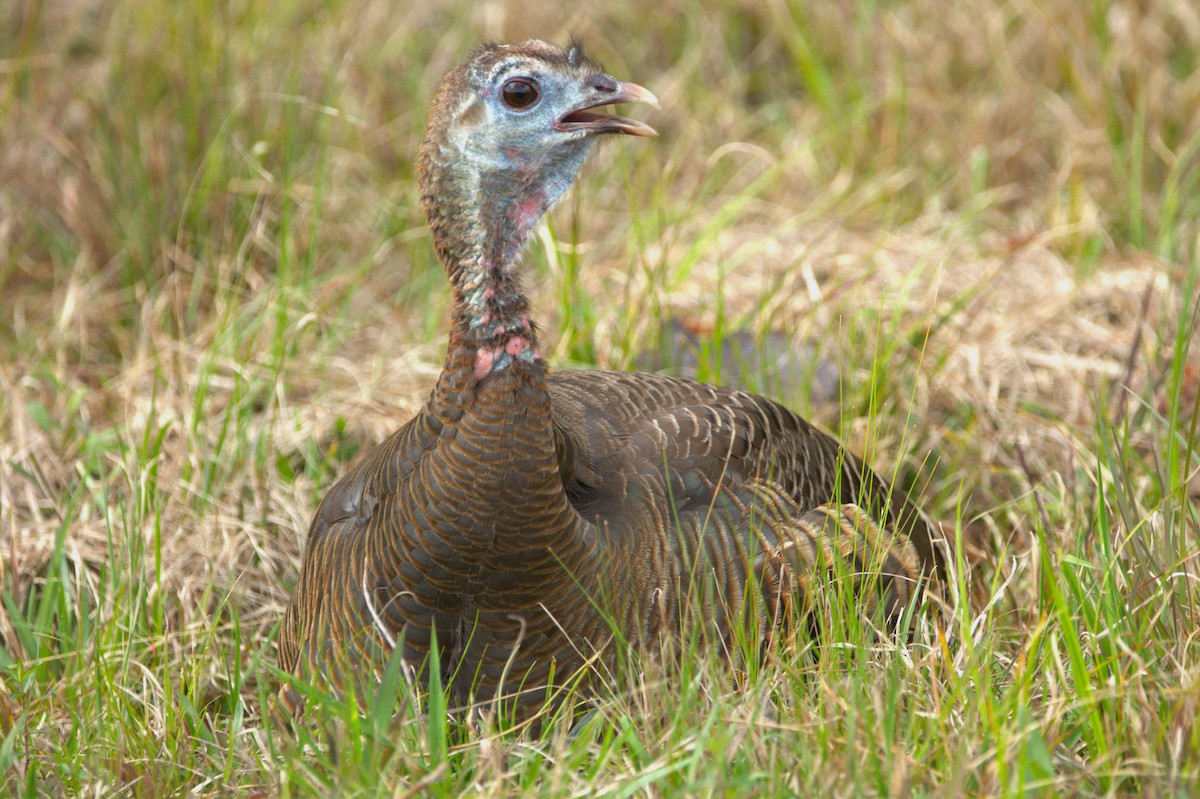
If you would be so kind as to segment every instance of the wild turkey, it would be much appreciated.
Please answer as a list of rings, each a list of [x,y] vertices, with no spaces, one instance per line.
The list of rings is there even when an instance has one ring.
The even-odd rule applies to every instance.
[[[566,49],[529,41],[483,46],[445,77],[432,104],[419,161],[419,186],[436,250],[452,285],[453,308],[445,368],[421,412],[345,474],[326,495],[311,525],[299,578],[279,635],[279,665],[286,673],[365,691],[398,646],[406,667],[423,674],[435,639],[442,680],[458,704],[517,694],[514,706],[523,716],[543,705],[550,687],[577,673],[592,657],[612,657],[614,631],[635,644],[678,633],[690,613],[719,645],[738,624],[765,638],[788,604],[802,601],[809,577],[843,557],[851,573],[882,575],[877,598],[893,616],[937,559],[933,530],[921,512],[828,436],[777,403],[744,392],[651,374],[585,371],[547,373],[516,266],[533,225],[568,188],[597,140],[606,134],[656,136],[652,127],[593,109],[617,103],[658,103],[647,89],[609,77],[574,45]],[[302,697],[286,686],[281,698],[294,712]],[[860,507],[887,521],[883,530]]]

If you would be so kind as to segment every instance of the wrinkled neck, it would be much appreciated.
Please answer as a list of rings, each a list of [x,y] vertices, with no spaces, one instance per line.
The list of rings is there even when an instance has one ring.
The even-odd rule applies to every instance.
[[[555,157],[515,167],[507,163],[478,164],[451,149],[434,149],[424,167],[422,194],[436,248],[451,281],[453,304],[452,339],[484,348],[499,348],[497,357],[502,362],[507,357],[504,348],[514,335],[523,337],[528,347],[509,346],[509,350],[529,351],[531,359],[536,349],[536,334],[528,316],[528,302],[521,287],[518,264],[534,226],[569,187],[587,155],[588,147],[568,148]]]

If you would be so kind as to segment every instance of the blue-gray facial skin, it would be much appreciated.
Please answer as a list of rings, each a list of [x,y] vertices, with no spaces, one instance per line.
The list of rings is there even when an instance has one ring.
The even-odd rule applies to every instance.
[[[617,103],[658,103],[653,94],[638,85],[617,80],[585,57],[576,45],[565,51],[540,42],[526,42],[516,46],[490,45],[461,73],[445,83],[444,111],[452,120],[444,137],[423,143],[424,156],[436,165],[441,192],[431,200],[438,205],[431,212],[455,227],[456,250],[443,258],[462,297],[468,335],[479,345],[478,374],[480,378],[520,360],[538,360],[540,356],[517,281],[516,265],[534,226],[572,184],[599,137],[605,134],[654,136],[656,131],[639,121],[594,110]]]

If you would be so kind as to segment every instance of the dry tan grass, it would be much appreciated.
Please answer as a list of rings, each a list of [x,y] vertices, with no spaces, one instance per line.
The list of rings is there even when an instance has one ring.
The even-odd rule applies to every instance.
[[[906,433],[913,458],[935,449],[964,484],[971,513],[984,512],[1028,488],[1018,445],[1035,479],[1070,479],[1094,445],[1090,439],[1096,410],[1111,412],[1120,400],[1107,389],[1122,382],[1140,395],[1161,384],[1162,346],[1182,300],[1165,264],[1145,256],[1111,260],[1082,282],[1056,252],[1032,243],[1010,252],[1001,241],[984,255],[985,244],[941,235],[938,220],[923,219],[880,237],[827,226],[817,241],[798,229],[747,231],[759,256],[724,278],[730,315],[753,312],[758,295],[738,296],[742,286],[780,285],[779,298],[763,312],[772,324],[836,353],[849,316],[880,309],[883,329],[922,330],[946,314],[921,350],[902,351],[916,382],[887,419],[840,419],[841,428],[860,452],[870,435],[880,468],[888,471]],[[318,487],[300,477],[292,485],[268,473],[245,483],[234,478],[198,512],[193,487],[181,482],[164,507],[164,528],[171,531],[164,584],[184,608],[211,585],[232,586],[245,613],[267,602],[267,616],[281,612]],[[415,346],[383,319],[357,330],[340,349],[370,354],[362,359],[332,353],[317,373],[298,359],[284,376],[274,407],[255,422],[281,454],[297,453],[311,438],[328,447],[337,417],[348,419],[348,438],[368,444],[380,440],[419,407],[436,376],[442,352],[438,339]],[[30,379],[27,363],[4,364],[0,381],[14,411],[41,402],[52,417],[99,429],[114,423],[141,437],[149,416],[168,428],[157,479],[175,484],[185,464],[218,446],[216,439],[194,441],[182,430],[193,411],[201,363],[207,356],[204,334],[183,343],[161,331],[96,392],[85,373],[65,367],[53,386]],[[60,522],[55,509],[76,479],[82,442],[38,428],[27,413],[12,413],[0,457],[33,477],[6,468],[0,478],[0,502],[8,510],[3,549],[19,586],[42,572]],[[108,556],[106,520],[85,509],[73,522],[66,546],[70,560],[95,570]],[[662,302],[677,314],[703,317],[711,308],[712,282],[697,278],[665,295]],[[218,417],[232,400],[233,380],[212,380],[206,412]],[[164,383],[150,351],[169,354],[178,374]],[[977,418],[969,431],[954,428],[965,404]],[[217,375],[262,367],[252,363],[220,363]],[[825,425],[839,426],[837,406],[817,408]],[[134,491],[138,466],[126,463],[128,483],[113,490]],[[867,379],[863,371],[847,363],[847,382]],[[79,410],[71,411],[73,392],[87,391]],[[702,259],[696,274],[712,275],[715,267]],[[631,286],[615,296],[640,296]],[[960,310],[948,310],[963,297],[969,298]]]

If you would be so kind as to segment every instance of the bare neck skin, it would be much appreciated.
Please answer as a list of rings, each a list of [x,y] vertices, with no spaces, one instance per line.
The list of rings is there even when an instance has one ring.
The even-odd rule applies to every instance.
[[[595,110],[604,106],[630,102],[658,104],[652,93],[636,84],[619,82],[586,58],[576,44],[565,50],[532,39],[518,45],[488,45],[446,76],[433,102],[420,154],[419,175],[421,195],[436,248],[451,283],[453,303],[448,372],[465,371],[463,389],[519,362],[540,362],[536,331],[519,281],[518,262],[535,224],[571,185],[598,138],[607,135],[655,136],[655,131],[641,122]]]
[[[535,326],[529,319],[528,302],[520,283],[519,262],[531,232],[542,216],[567,189],[590,150],[590,142],[581,142],[582,146],[558,153],[553,162],[516,167],[472,163],[469,159],[454,158],[455,153],[438,153],[447,159],[431,171],[421,194],[430,199],[427,208],[436,248],[450,278],[452,290],[452,341],[474,346],[477,350],[474,368],[478,380],[519,360],[534,361],[541,359]]]

